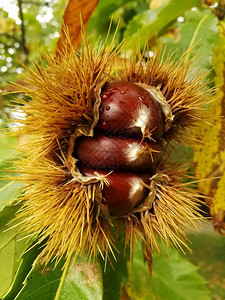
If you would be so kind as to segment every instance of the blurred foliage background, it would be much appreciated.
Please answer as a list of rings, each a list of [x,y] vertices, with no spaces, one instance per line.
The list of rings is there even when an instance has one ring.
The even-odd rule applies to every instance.
[[[150,48],[150,54],[154,55],[155,49],[159,47],[166,47],[166,52],[172,52],[178,49],[177,60],[189,46],[194,49],[188,58],[192,58],[197,52],[198,56],[192,69],[198,69],[200,74],[207,72],[210,86],[214,86],[215,67],[224,71],[224,63],[213,58],[216,49],[224,47],[225,27],[224,19],[225,11],[225,1],[201,0],[139,0],[135,1],[119,0],[100,0],[98,5],[92,16],[87,28],[88,35],[93,44],[101,37],[102,41],[106,37],[110,21],[112,19],[111,39],[119,21],[119,28],[116,37],[117,45],[125,39],[127,52],[132,51],[137,47],[143,48],[147,38]],[[47,51],[54,51],[60,33],[63,13],[67,4],[66,0],[1,0],[0,5],[0,127],[8,127],[7,123],[13,115],[11,107],[11,101],[24,96],[17,94],[7,94],[15,89],[9,82],[23,83],[22,77],[25,67],[32,68],[32,60],[39,62],[40,57]],[[196,233],[189,233],[193,254],[188,254],[189,260],[199,267],[199,273],[205,278],[201,280],[195,268],[182,260],[181,255],[171,251],[172,262],[166,263],[156,256],[155,261],[152,282],[141,281],[138,273],[147,274],[147,266],[140,263],[142,259],[138,247],[134,261],[133,271],[126,281],[122,294],[123,299],[190,299],[194,297],[198,299],[225,299],[225,242],[224,237],[214,233],[211,225],[205,225],[196,239]],[[21,241],[17,231],[5,231],[8,227],[7,223],[14,214],[18,208],[7,206],[5,201],[9,201],[14,198],[20,185],[17,183],[0,180],[0,216],[3,220],[0,224],[1,235],[0,240],[0,263],[2,267],[0,279],[0,297],[5,294],[13,282],[14,296],[18,292],[25,275],[15,278],[18,271],[27,273],[31,268],[31,256],[35,257],[36,253],[22,259],[21,255],[26,247],[26,239]],[[0,141],[0,168],[4,177],[4,170],[10,167],[16,153],[12,148],[20,142],[21,137],[16,138],[2,135]],[[120,296],[108,293],[104,299],[119,299]],[[49,278],[49,283],[59,279],[61,274],[58,270],[57,277]],[[40,280],[39,285],[43,284],[39,275],[35,274]],[[207,289],[202,287],[207,280]],[[4,299],[13,299],[11,294]],[[187,273],[181,273],[186,268]],[[107,274],[104,279],[107,283]],[[124,282],[123,275],[120,281]],[[24,263],[29,261],[29,266]],[[21,295],[18,299],[23,299]]]

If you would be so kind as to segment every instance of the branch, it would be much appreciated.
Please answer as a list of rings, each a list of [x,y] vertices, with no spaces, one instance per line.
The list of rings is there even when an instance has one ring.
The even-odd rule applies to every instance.
[[[35,1],[27,0],[23,0],[23,4],[29,4],[34,5],[39,7],[42,6],[49,6],[50,3],[53,3],[53,0],[43,3],[44,4]]]
[[[25,56],[23,60],[24,60],[25,63],[26,61],[29,53],[26,43],[26,37],[25,33],[24,18],[22,8],[22,0],[18,0],[19,14],[19,15],[21,22],[21,46],[24,56]]]

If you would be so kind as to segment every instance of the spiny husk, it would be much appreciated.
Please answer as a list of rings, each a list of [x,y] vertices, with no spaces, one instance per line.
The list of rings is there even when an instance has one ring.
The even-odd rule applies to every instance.
[[[113,61],[117,54],[117,49],[113,50],[113,43],[106,52],[106,46],[91,48],[85,40],[80,54],[76,53],[72,47],[57,58],[48,53],[47,58],[48,67],[35,65],[35,71],[28,71],[27,82],[35,88],[20,87],[25,94],[32,98],[30,101],[20,101],[27,118],[18,121],[24,125],[18,128],[18,134],[30,136],[28,142],[21,146],[22,158],[17,164],[17,170],[20,174],[18,180],[26,182],[25,192],[19,200],[24,203],[23,207],[18,216],[24,229],[30,234],[39,237],[39,243],[45,241],[45,246],[42,252],[43,261],[47,264],[51,259],[55,258],[57,263],[64,255],[68,263],[73,254],[75,260],[77,255],[87,251],[90,257],[96,257],[99,252],[107,259],[110,251],[113,254],[114,242],[110,228],[122,219],[126,229],[126,243],[132,246],[136,238],[141,238],[146,248],[146,256],[151,262],[151,253],[153,249],[159,249],[157,242],[157,236],[167,243],[171,241],[174,245],[183,244],[182,240],[187,224],[194,225],[194,220],[199,218],[197,201],[198,196],[184,184],[178,183],[177,178],[183,179],[183,174],[174,171],[161,176],[163,180],[155,178],[149,188],[154,195],[152,202],[152,208],[148,206],[143,210],[122,218],[110,218],[107,210],[102,205],[102,197],[101,192],[103,185],[107,183],[107,179],[96,174],[91,180],[87,181],[81,175],[75,165],[76,161],[72,154],[76,138],[80,135],[92,135],[94,127],[98,119],[99,94],[106,81],[115,80],[125,80],[138,82],[159,88],[171,107],[175,122],[171,124],[172,132],[178,132],[188,124],[192,125],[198,118],[204,102],[204,91],[200,87],[201,79],[186,80],[189,63],[185,64],[182,58],[177,64],[169,58],[164,62],[157,57],[152,60],[148,59],[145,65],[133,59],[125,63],[124,74],[120,72],[112,79],[111,74],[116,75],[112,71]],[[142,54],[139,59],[143,58]]]
[[[126,244],[131,246],[131,258],[133,249],[132,246],[138,238],[143,241],[145,252],[145,257],[148,261],[151,269],[152,253],[155,250],[160,252],[158,238],[167,246],[171,245],[182,250],[185,248],[190,250],[185,241],[185,232],[189,229],[198,228],[199,224],[199,221],[203,219],[202,215],[200,212],[200,205],[202,196],[193,190],[193,184],[197,182],[190,176],[186,175],[186,171],[184,167],[180,166],[175,166],[173,168],[159,172],[150,178],[151,182],[149,188],[150,192],[144,207],[125,219],[126,229]],[[186,183],[182,181],[185,179]]]
[[[109,225],[109,220],[100,215],[101,208],[99,192],[103,180],[97,176],[93,183],[83,185],[74,179],[75,160],[72,156],[71,149],[71,136],[75,137],[83,134],[92,135],[94,125],[98,116],[95,112],[98,108],[99,102],[99,91],[110,76],[112,62],[118,49],[114,49],[112,44],[106,52],[105,45],[91,49],[85,41],[80,54],[76,53],[72,48],[57,58],[50,54],[46,56],[48,67],[41,67],[35,64],[35,71],[28,70],[27,83],[35,88],[19,87],[24,93],[33,99],[26,101],[21,99],[22,108],[26,115],[25,119],[15,120],[21,124],[18,128],[18,135],[28,135],[28,141],[20,147],[23,156],[15,168],[20,174],[17,180],[26,182],[25,192],[20,199],[24,205],[18,217],[22,219],[22,225],[28,233],[39,237],[39,243],[47,239],[46,246],[41,254],[45,263],[54,257],[58,260],[65,255],[68,260],[75,253],[74,259],[86,249],[91,257],[96,256],[99,248],[107,255],[108,251],[112,251],[113,240],[110,236]]]
[[[199,76],[198,71],[192,72],[191,76],[189,74],[193,61],[196,57],[191,60],[188,60],[189,53],[193,49],[188,49],[181,57],[180,59],[176,60],[177,52],[165,55],[166,48],[163,53],[160,51],[156,52],[154,56],[150,57],[148,46],[143,51],[135,53],[127,59],[122,60],[123,66],[117,69],[116,77],[122,80],[142,83],[157,90],[164,96],[172,111],[173,119],[167,134],[167,140],[174,139],[181,140],[181,133],[188,135],[188,130],[194,126],[203,119],[205,114],[204,110],[204,106],[211,101],[210,92],[207,87],[206,74]]]
[[[110,233],[110,223],[108,219],[101,216],[97,206],[99,189],[95,184],[91,184],[84,186],[78,183],[71,183],[65,186],[65,182],[57,182],[44,190],[42,181],[37,184],[30,184],[21,200],[26,201],[26,204],[20,212],[19,217],[22,218],[21,225],[26,229],[28,233],[32,233],[39,237],[38,243],[48,240],[42,252],[42,258],[46,265],[52,258],[56,259],[56,263],[65,255],[68,260],[74,253],[74,261],[79,253],[82,255],[87,250],[90,257],[96,257],[100,248],[107,258],[107,252],[113,252],[113,240]],[[62,173],[54,174],[50,172],[49,175],[61,177]],[[93,200],[93,194],[95,197]]]

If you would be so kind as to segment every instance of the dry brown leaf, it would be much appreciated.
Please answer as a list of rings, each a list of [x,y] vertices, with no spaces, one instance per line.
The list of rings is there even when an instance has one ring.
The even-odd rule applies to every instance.
[[[66,37],[65,28],[67,28],[70,36],[71,43],[75,49],[79,49],[78,48],[81,38],[81,28],[82,26],[86,27],[88,23],[92,13],[96,7],[98,3],[99,0],[69,0],[68,4],[65,10],[63,17],[64,22],[62,26],[61,33],[61,35],[57,43],[56,52],[57,53],[63,51],[67,44],[66,39],[67,41]]]

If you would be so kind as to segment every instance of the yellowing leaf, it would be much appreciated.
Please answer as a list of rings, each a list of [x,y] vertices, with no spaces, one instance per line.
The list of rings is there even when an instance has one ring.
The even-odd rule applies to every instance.
[[[68,4],[65,10],[63,17],[64,23],[62,27],[61,34],[61,35],[57,43],[56,53],[57,52],[62,51],[67,44],[66,45],[66,40],[65,27],[69,28],[68,29],[69,34],[71,42],[75,49],[77,49],[79,45],[81,37],[81,19],[84,26],[85,27],[86,27],[91,16],[91,15],[98,3],[98,0],[69,0]]]
[[[225,52],[225,38],[224,34],[220,34],[218,43],[218,47],[214,50],[212,63],[215,71],[215,85],[218,87],[216,91],[216,100],[210,105],[209,112],[210,112],[208,121],[212,126],[206,125],[200,128],[198,133],[196,135],[200,142],[194,145],[194,160],[196,164],[196,174],[199,179],[207,179],[199,182],[199,189],[205,194],[211,197],[209,203],[215,229],[224,235],[225,227],[225,122],[224,118],[225,114],[225,58],[224,54]]]

